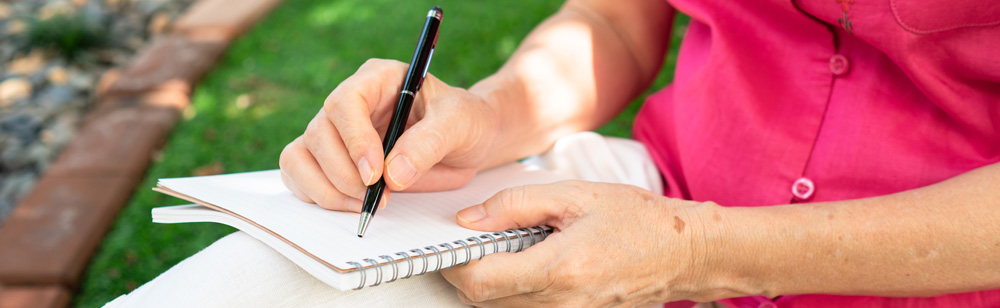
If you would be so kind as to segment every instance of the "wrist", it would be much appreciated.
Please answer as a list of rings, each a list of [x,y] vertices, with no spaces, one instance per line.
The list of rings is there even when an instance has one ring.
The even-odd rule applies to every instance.
[[[701,231],[693,235],[691,251],[693,259],[689,272],[691,293],[688,299],[705,302],[728,298],[761,295],[770,297],[773,289],[757,274],[759,257],[766,252],[767,234],[762,230],[753,228],[754,224],[750,220],[757,219],[756,215],[746,215],[749,209],[752,213],[753,208],[739,208],[723,207],[709,200],[687,210],[692,221],[697,223]]]
[[[528,143],[522,130],[529,125],[522,121],[531,110],[524,105],[527,100],[523,92],[511,78],[498,73],[491,76],[473,85],[468,91],[483,101],[490,111],[489,125],[485,127],[486,131],[482,135],[489,141],[486,147],[489,154],[478,170],[486,169],[523,158],[531,154],[524,154],[523,146]]]

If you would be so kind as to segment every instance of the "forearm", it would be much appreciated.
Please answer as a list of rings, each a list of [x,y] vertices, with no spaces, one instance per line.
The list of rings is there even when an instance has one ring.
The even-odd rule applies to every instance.
[[[769,296],[809,293],[893,296],[926,296],[1000,288],[1000,190],[1000,164],[993,164],[930,186],[881,197],[835,202],[752,208],[710,208],[702,215],[708,227],[710,251],[706,262],[720,271],[706,275],[711,280],[722,281],[744,292]]]
[[[484,97],[494,106],[499,122],[495,153],[484,168],[541,152],[562,136],[577,131],[593,129],[610,120],[654,79],[661,66],[663,57],[669,42],[669,31],[672,20],[672,9],[664,1],[641,1],[609,7],[587,1],[569,1],[563,8],[532,31],[502,68],[496,73],[471,87],[470,91]]]

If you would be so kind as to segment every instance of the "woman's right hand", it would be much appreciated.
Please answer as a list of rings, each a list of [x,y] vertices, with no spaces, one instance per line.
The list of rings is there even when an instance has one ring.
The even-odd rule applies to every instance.
[[[494,147],[499,125],[498,111],[483,98],[464,89],[451,87],[428,73],[413,103],[406,129],[387,156],[383,156],[382,140],[396,104],[408,64],[391,60],[371,59],[361,66],[358,71],[335,88],[326,99],[322,108],[310,122],[304,133],[285,147],[281,154],[279,163],[284,184],[301,200],[319,205],[327,209],[360,212],[366,186],[376,183],[383,174],[389,190],[429,191],[454,189],[465,185],[483,165]],[[388,190],[381,203],[383,207],[388,196]]]

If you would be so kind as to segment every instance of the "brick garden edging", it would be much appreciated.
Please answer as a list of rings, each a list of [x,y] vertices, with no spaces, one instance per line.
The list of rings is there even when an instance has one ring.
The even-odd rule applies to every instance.
[[[207,72],[232,41],[282,0],[201,0],[192,5],[175,23],[171,32],[154,39],[125,69],[108,71],[97,86],[99,102],[87,116],[76,136],[62,151],[33,189],[18,205],[0,228],[0,307],[64,307],[68,304],[88,262],[119,211],[127,202],[143,176],[154,153],[158,150],[180,116],[181,111],[188,106],[193,85]]]

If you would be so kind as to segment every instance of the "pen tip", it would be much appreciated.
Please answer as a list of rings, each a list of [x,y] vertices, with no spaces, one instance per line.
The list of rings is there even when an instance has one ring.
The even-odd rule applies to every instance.
[[[357,233],[359,238],[363,237],[371,220],[372,217],[370,213],[366,212],[362,212],[361,215],[361,219],[359,225],[358,231]]]

